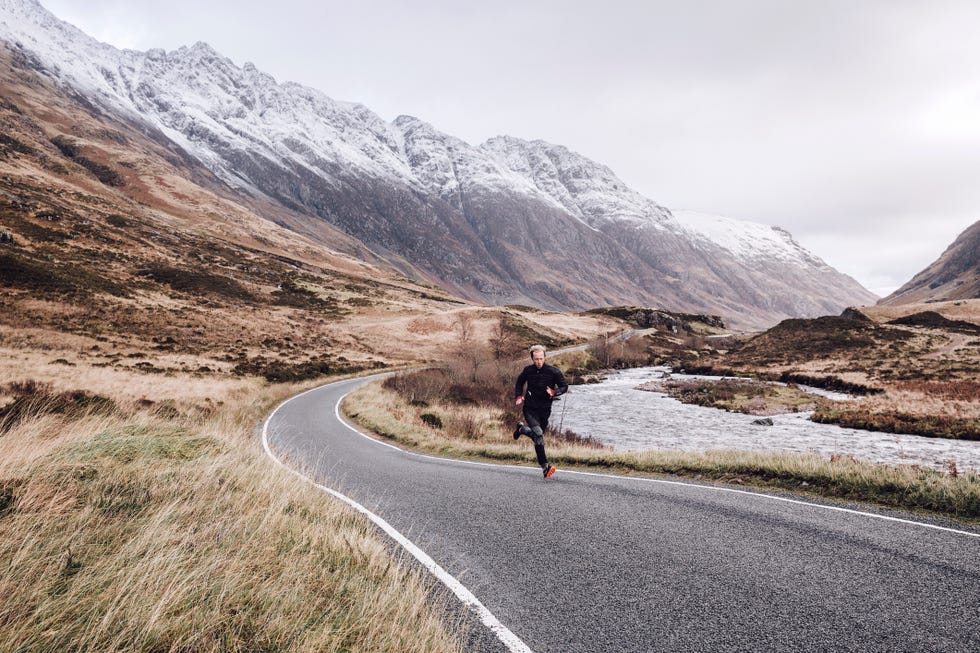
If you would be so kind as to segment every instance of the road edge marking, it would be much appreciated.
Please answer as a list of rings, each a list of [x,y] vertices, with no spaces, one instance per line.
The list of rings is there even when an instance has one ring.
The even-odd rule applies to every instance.
[[[450,590],[459,600],[479,617],[481,622],[513,653],[534,653],[529,647],[482,604],[476,596],[457,579],[438,564],[426,553],[382,518],[349,497],[317,482],[285,464],[271,449],[268,432],[270,423],[278,410],[294,399],[325,387],[331,384],[325,384],[290,397],[279,404],[269,415],[264,422],[262,432],[262,442],[266,455],[283,468],[322,491],[340,500],[358,512],[362,513],[391,538],[414,557],[432,574]],[[337,412],[338,416],[343,424],[362,435],[347,423]],[[378,442],[403,452],[405,451],[391,444]],[[339,412],[340,399],[336,407]]]
[[[980,538],[980,533],[961,530],[944,526],[886,515],[879,514],[838,506],[829,505],[747,490],[711,485],[705,485],[692,482],[591,472],[570,469],[558,470],[564,475],[571,474],[604,478],[613,478],[641,482],[688,487],[738,494],[809,507],[845,513],[910,525],[977,538]],[[379,445],[395,449],[405,454],[428,459],[467,465],[512,468],[517,466],[498,463],[471,461],[453,458],[440,457],[408,450],[387,442],[382,441],[365,434],[346,421],[340,412],[340,403],[349,392],[339,398],[335,407],[335,413],[339,421],[350,430],[364,438]]]

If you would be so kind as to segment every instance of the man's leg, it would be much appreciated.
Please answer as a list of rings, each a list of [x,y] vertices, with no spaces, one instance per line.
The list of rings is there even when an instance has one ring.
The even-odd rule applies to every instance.
[[[538,463],[543,469],[547,469],[549,465],[545,452],[543,436],[544,430],[547,426],[548,415],[545,415],[542,420],[539,414],[529,410],[525,407],[523,412],[526,426],[522,432],[533,440]]]

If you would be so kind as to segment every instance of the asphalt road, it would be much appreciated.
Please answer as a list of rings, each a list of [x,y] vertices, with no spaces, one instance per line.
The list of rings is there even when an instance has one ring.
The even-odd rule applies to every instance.
[[[358,434],[338,420],[336,408],[340,398],[364,380],[338,382],[301,395],[280,406],[265,425],[268,448],[282,462],[378,514],[468,588],[498,620],[535,652],[722,651],[980,651],[980,529],[925,524],[922,518],[893,512],[864,513],[772,495],[687,483],[560,470],[553,479],[544,481],[528,446],[528,467],[484,465],[428,457],[401,451]]]

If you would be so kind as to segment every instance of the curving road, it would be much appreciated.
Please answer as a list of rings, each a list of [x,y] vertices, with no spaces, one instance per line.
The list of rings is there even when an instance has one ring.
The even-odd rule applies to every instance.
[[[561,470],[546,482],[537,467],[498,466],[439,459],[406,452],[358,434],[338,418],[339,399],[366,379],[354,379],[324,386],[287,400],[268,419],[264,432],[268,452],[286,465],[363,506],[407,538],[468,589],[500,623],[498,650],[549,652],[708,651],[980,651],[980,530],[929,524],[916,517],[891,512],[874,514],[776,496],[698,484]]]

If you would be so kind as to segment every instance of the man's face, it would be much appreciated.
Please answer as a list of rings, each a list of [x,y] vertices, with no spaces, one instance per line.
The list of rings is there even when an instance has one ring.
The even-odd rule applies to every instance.
[[[536,367],[540,369],[544,365],[545,356],[544,352],[538,351],[533,352],[531,357],[533,362]]]

